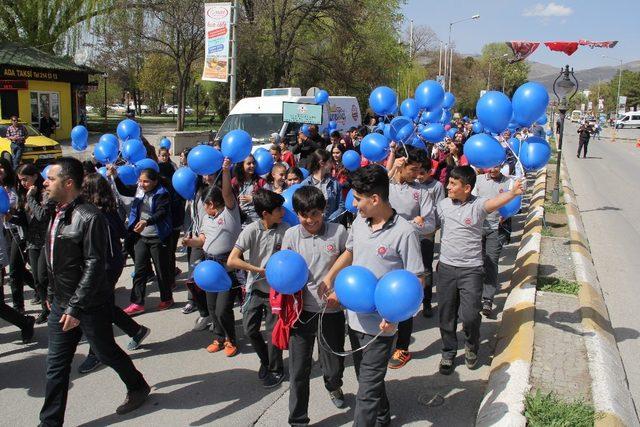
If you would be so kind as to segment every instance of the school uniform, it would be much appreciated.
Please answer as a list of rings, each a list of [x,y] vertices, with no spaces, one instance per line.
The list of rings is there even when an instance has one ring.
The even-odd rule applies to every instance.
[[[359,384],[354,419],[354,426],[371,426],[377,423],[384,425],[388,424],[390,419],[390,408],[386,393],[384,380],[396,330],[382,333],[376,338],[375,337],[380,331],[379,326],[383,319],[378,313],[357,313],[347,309],[350,342],[353,349],[360,348],[375,339],[372,343],[364,349],[353,354],[354,364]],[[358,216],[353,222],[345,248],[353,254],[353,265],[365,266],[378,278],[391,271],[399,269],[405,269],[417,275],[423,274],[424,268],[420,254],[419,241],[413,225],[395,213],[379,230],[373,231],[370,226],[370,221]]]
[[[206,215],[200,227],[200,234],[205,234],[205,242],[203,246],[205,258],[219,262],[226,267],[228,257],[241,231],[241,222],[239,209],[237,202],[233,209],[224,208],[215,216]],[[235,321],[233,310],[233,306],[236,295],[240,290],[234,271],[227,269],[232,284],[230,291],[220,292],[206,292],[206,299],[208,312],[211,317],[214,335],[214,339],[222,342],[227,339],[236,344]]]
[[[243,324],[244,330],[260,360],[261,364],[267,366],[270,372],[279,374],[283,372],[283,366],[282,351],[273,345],[271,338],[271,334],[277,318],[271,311],[269,300],[269,293],[270,289],[265,277],[260,276],[252,272],[247,272],[246,291],[247,298],[243,307]],[[274,225],[271,229],[266,229],[262,220],[258,220],[245,226],[234,245],[244,254],[245,260],[250,264],[264,268],[270,256],[281,249],[283,236],[289,225],[284,222]],[[265,321],[265,328],[269,338],[267,344],[260,332],[260,328],[263,317]]]
[[[422,237],[420,243],[422,257],[425,268],[424,280],[425,288],[423,303],[426,306],[430,306],[432,302],[433,284],[433,274],[434,242],[434,237],[435,233]],[[429,196],[432,199],[435,213],[435,208],[440,201],[446,197],[446,191],[441,182],[435,179],[431,179],[431,181],[420,184],[427,192]],[[438,217],[435,214],[436,225],[436,229],[440,228]]]
[[[426,189],[420,184],[413,182],[402,183],[391,181],[389,187],[389,201],[391,205],[396,211],[397,214],[406,220],[413,226],[416,233],[420,239],[426,238],[434,233],[435,229],[435,214],[433,201]],[[396,344],[396,348],[404,350],[408,350],[413,328],[413,318],[408,319],[399,323],[398,330],[398,338]],[[413,222],[414,218],[420,216],[424,219],[424,224],[418,224]],[[425,256],[421,254],[422,259]]]
[[[441,234],[440,257],[435,276],[437,289],[439,322],[442,341],[442,357],[446,359],[454,359],[458,346],[456,333],[458,318],[458,313],[462,322],[466,345],[472,352],[477,353],[479,344],[481,298],[484,272],[483,268],[482,235],[483,223],[488,214],[484,206],[487,199],[471,195],[464,203],[446,197],[437,206],[437,214],[441,223]]]
[[[484,251],[484,257],[483,262],[485,275],[484,280],[482,296],[482,300],[492,302],[497,291],[498,267],[500,254],[503,246],[508,240],[510,233],[505,227],[501,227],[499,210],[488,214],[483,224],[482,237],[482,243]],[[473,192],[474,195],[487,198],[492,198],[504,192],[508,192],[513,183],[512,179],[502,174],[498,180],[491,178],[489,174],[484,174],[477,177],[476,183]]]
[[[289,373],[290,383],[289,406],[289,425],[305,425],[309,423],[308,410],[310,388],[309,384],[314,344],[317,338],[319,347],[318,351],[322,369],[325,387],[330,393],[341,388],[344,368],[344,357],[338,356],[331,352],[343,352],[345,339],[345,317],[342,308],[327,308],[322,317],[322,338],[318,336],[318,326],[325,302],[318,294],[318,288],[323,278],[345,249],[348,233],[343,225],[325,222],[317,235],[311,234],[301,224],[288,229],[285,233],[281,248],[292,250],[300,254],[306,261],[309,273],[308,281],[303,290],[303,304],[299,319],[292,328],[289,343]]]

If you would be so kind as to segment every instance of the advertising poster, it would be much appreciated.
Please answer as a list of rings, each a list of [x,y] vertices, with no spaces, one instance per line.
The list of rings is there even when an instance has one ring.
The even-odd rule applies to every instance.
[[[227,82],[229,73],[229,49],[230,31],[231,3],[205,3],[204,7],[205,19],[205,56],[202,80]]]

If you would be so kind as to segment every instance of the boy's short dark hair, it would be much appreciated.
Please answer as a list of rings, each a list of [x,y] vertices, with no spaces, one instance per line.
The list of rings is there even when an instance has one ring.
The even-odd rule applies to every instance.
[[[337,130],[335,130],[330,133],[330,137],[339,138],[341,138],[341,133]]]
[[[470,185],[473,191],[476,181],[476,173],[474,169],[470,166],[458,166],[453,168],[450,174],[450,178],[452,178],[461,181],[463,185]]]
[[[406,164],[423,164],[427,158],[426,152],[424,150],[411,146],[405,145],[404,148],[397,149],[397,156],[406,158]]]
[[[213,184],[206,193],[203,199],[204,204],[211,203],[215,209],[225,206],[223,194],[221,188]]]
[[[375,194],[377,194],[383,201],[388,202],[389,194],[389,178],[386,169],[379,165],[371,164],[364,167],[359,168],[351,175],[352,181],[352,187],[356,192],[369,197]]]
[[[326,200],[321,190],[313,186],[303,186],[295,191],[292,200],[294,211],[298,214],[304,214],[318,208],[320,211],[324,211],[326,206]]]
[[[263,212],[272,213],[276,209],[282,206],[284,202],[283,196],[272,191],[264,189],[258,189],[253,195],[253,201],[254,207],[256,211],[260,218],[263,218]]]
[[[75,158],[69,157],[62,157],[53,162],[60,167],[59,177],[63,179],[71,179],[74,183],[75,188],[79,190],[83,187],[82,186],[84,175],[84,170],[83,165],[81,161]]]

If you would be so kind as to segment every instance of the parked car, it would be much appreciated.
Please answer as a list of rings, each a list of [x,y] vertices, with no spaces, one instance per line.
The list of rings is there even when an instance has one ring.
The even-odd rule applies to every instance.
[[[127,109],[125,105],[123,104],[111,104],[113,105],[109,105],[108,108],[113,111],[121,113],[125,113]]]
[[[616,119],[615,125],[616,129],[630,128],[635,127],[640,127],[640,112],[626,112],[620,115],[617,121]]]
[[[62,150],[58,142],[41,134],[30,124],[24,123],[20,123],[27,128],[27,137],[25,143],[25,147],[22,157],[22,162],[34,163],[39,167],[43,167],[57,159],[62,157]],[[11,144],[10,140],[6,138],[6,133],[7,129],[11,123],[10,120],[0,120],[0,155],[10,161],[12,158]]]
[[[149,106],[145,104],[141,104],[140,106],[139,104],[140,112],[144,114],[145,114],[149,113],[150,109],[150,107]],[[130,103],[129,106],[129,110],[138,111],[135,109],[135,105],[134,103]]]
[[[176,105],[168,105],[165,110],[166,114],[178,114],[178,106]],[[189,106],[185,106],[185,113],[186,115],[190,115],[194,114],[194,109]]]
[[[90,105],[86,105],[85,108],[87,112],[88,113],[92,113],[95,109],[96,108]]]

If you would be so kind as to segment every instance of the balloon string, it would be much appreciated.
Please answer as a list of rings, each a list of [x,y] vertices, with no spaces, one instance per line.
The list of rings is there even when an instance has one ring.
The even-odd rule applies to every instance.
[[[318,326],[318,330],[319,344],[324,350],[341,357],[346,357],[352,355],[357,352],[363,350],[376,340],[382,333],[382,330],[376,335],[366,344],[356,349],[350,350],[352,351],[338,352],[334,351],[327,342],[323,334],[322,328],[323,320],[327,307],[325,303],[319,319]]]

